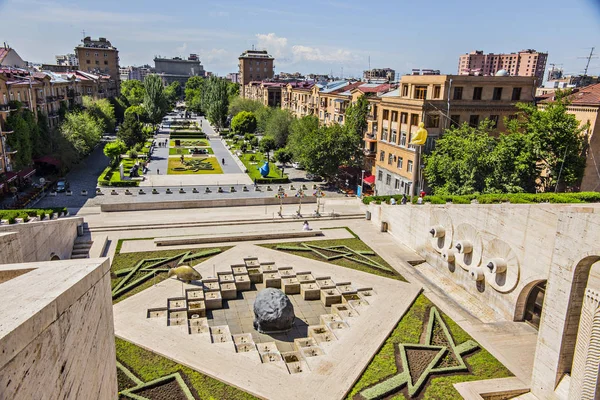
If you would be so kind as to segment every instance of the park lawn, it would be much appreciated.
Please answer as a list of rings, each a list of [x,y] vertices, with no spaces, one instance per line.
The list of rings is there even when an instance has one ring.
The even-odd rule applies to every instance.
[[[389,271],[370,266],[350,260],[346,258],[341,258],[329,261],[310,251],[277,250],[287,253],[319,261],[331,263],[340,266],[365,272],[374,274],[380,276],[402,281],[406,281],[403,277],[388,264],[382,257],[377,254],[371,259],[389,269]],[[311,244],[321,247],[339,246],[344,245],[355,251],[373,251],[370,247],[361,240],[357,238],[351,238],[347,239],[323,240],[305,242]],[[275,243],[267,244],[260,245],[267,248],[274,249],[281,245],[290,246],[300,246],[302,242],[298,242]]]
[[[265,178],[263,178],[258,169],[263,165],[265,160],[265,156],[261,153],[244,153],[240,158],[240,159],[246,168],[251,179],[288,179],[287,174],[281,175],[281,171],[274,163],[270,162],[269,164],[270,170],[268,176]],[[250,157],[254,156],[254,161],[250,161]],[[252,162],[257,164],[251,164]]]
[[[210,147],[210,142],[209,144],[208,140],[202,139],[176,139],[180,141],[180,146],[185,147],[185,146],[192,147]],[[171,139],[169,142],[169,146],[172,148],[175,147],[175,139]]]
[[[115,338],[116,344],[116,352],[117,360],[144,382],[148,382],[158,378],[178,372],[185,376],[192,392],[199,399],[253,400],[255,397],[243,391],[177,363],[159,355],[144,349],[120,338]],[[125,387],[119,387],[119,391],[125,390]]]
[[[419,343],[423,330],[427,327],[425,323],[428,318],[430,308],[435,305],[424,295],[420,294],[411,307],[403,317],[380,349],[350,392],[347,399],[353,399],[361,390],[378,382],[386,377],[397,373],[394,345],[398,343]],[[454,383],[507,377],[514,376],[507,368],[482,347],[463,358],[470,369],[470,373],[460,373],[441,376],[432,375],[419,396],[424,399],[447,400],[462,398],[453,386]],[[457,324],[438,309],[457,345],[473,339]],[[401,391],[393,399],[407,399]]]
[[[213,170],[201,170],[195,171],[191,170],[179,171],[173,169],[184,166],[181,162],[179,158],[169,158],[168,163],[168,174],[223,174],[223,171],[220,165],[218,160],[214,157],[207,157],[205,158],[197,157],[198,160],[203,160],[209,162],[213,166]],[[185,159],[193,159],[189,157]]]
[[[126,183],[126,186],[139,186],[139,181],[124,181],[120,179],[120,172],[119,167],[113,168],[109,166],[99,175],[98,181],[98,186],[107,186],[106,182],[109,182],[109,186],[124,186],[121,182]],[[145,160],[139,159],[132,159],[126,158],[121,161],[123,165],[124,170],[124,174],[127,175],[130,169],[132,168],[136,161],[142,162]],[[140,173],[141,176],[141,170]]]

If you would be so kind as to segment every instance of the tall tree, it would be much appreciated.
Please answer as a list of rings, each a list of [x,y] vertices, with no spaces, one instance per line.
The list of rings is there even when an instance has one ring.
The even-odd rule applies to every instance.
[[[185,86],[185,90],[184,90],[186,106],[188,110],[198,113],[202,113],[202,97],[205,85],[206,80],[204,78],[197,76],[193,76],[188,79]]]
[[[18,169],[29,166],[32,162],[32,127],[25,117],[26,113],[31,113],[27,110],[19,110],[16,112],[11,113],[7,119],[7,128],[14,132],[7,136],[6,142],[11,149],[16,151],[12,158],[15,166]]]
[[[117,133],[117,138],[125,143],[128,148],[133,148],[136,144],[141,143],[145,141],[145,136],[142,129],[142,125],[134,114],[130,113],[131,114],[126,115],[125,120]]]
[[[344,125],[349,132],[356,135],[362,139],[367,128],[367,118],[369,111],[369,102],[364,94],[359,97],[355,103],[350,105],[345,112],[345,116],[346,116]]]
[[[66,118],[60,128],[61,133],[66,139],[75,149],[80,157],[88,154],[99,142],[104,131],[104,126],[102,121],[97,119],[86,112],[71,112],[66,115]]]
[[[270,161],[269,152],[275,149],[276,149],[275,141],[270,137],[264,137],[260,140],[259,145],[259,150],[265,154],[267,158],[267,161]]]
[[[266,124],[265,135],[274,139],[277,148],[282,148],[286,146],[290,132],[290,128],[294,119],[293,115],[289,111],[281,109],[273,109],[271,115]]]
[[[106,132],[114,132],[116,124],[116,120],[113,106],[108,99],[98,99],[96,100],[88,96],[83,96],[83,105],[89,114],[102,121]]]
[[[106,144],[103,150],[104,154],[111,160],[111,165],[116,166],[120,156],[121,155],[127,152],[127,146],[123,141],[119,140],[114,141]]]
[[[125,98],[129,105],[130,106],[141,105],[144,99],[145,90],[144,86],[141,81],[135,80],[128,80],[123,82],[122,81],[120,88],[121,92],[121,96]]]
[[[558,100],[545,106],[542,110],[531,104],[517,103],[520,111],[517,118],[507,122],[508,132],[523,132],[531,137],[535,153],[542,167],[541,179],[543,191],[550,191],[555,189],[557,185],[560,189],[577,186],[582,178],[585,167],[585,154],[586,138],[583,132],[587,129],[586,125],[581,127],[575,116],[567,113],[568,98],[559,96]]]
[[[204,105],[203,108],[210,123],[219,130],[223,128],[226,122],[229,102],[228,81],[224,79],[212,76],[207,81],[202,101]]]
[[[260,109],[265,107],[260,101],[243,98],[238,96],[231,99],[229,106],[229,113],[233,118],[240,112],[245,111],[255,113]]]
[[[299,161],[304,154],[303,143],[305,137],[313,134],[313,132],[317,131],[319,127],[319,119],[315,116],[305,116],[298,119],[294,119],[290,128],[290,134],[288,140],[288,148],[291,152],[295,160]]]
[[[175,81],[165,87],[164,92],[165,92],[165,96],[170,107],[171,108],[173,108],[176,104],[176,103],[180,96],[181,89],[179,81]]]
[[[231,130],[235,133],[239,135],[243,135],[255,132],[257,124],[255,116],[252,112],[242,111],[233,118],[231,122]]]
[[[163,84],[161,78],[155,74],[151,74],[146,76],[144,83],[145,90],[143,104],[150,122],[155,125],[160,123],[162,119],[168,112],[168,105],[164,90]]]
[[[424,157],[425,162],[424,175],[435,194],[454,194],[461,195],[485,192],[485,180],[492,170],[489,157],[496,145],[496,140],[491,135],[491,123],[486,120],[480,123],[478,127],[472,127],[466,124],[446,130],[443,136],[437,140],[435,150],[428,156]]]

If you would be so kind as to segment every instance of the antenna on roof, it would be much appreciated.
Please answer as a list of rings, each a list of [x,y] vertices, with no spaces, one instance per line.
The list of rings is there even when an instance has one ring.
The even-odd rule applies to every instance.
[[[86,34],[85,30],[81,30],[83,31],[81,32],[83,36],[84,40],[86,36]]]

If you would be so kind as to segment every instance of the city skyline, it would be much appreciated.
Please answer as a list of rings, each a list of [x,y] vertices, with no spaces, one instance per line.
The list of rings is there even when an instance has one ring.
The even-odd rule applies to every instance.
[[[276,8],[261,0],[250,5],[236,1],[224,1],[217,4],[194,4],[168,9],[158,2],[119,2],[106,0],[100,8],[96,2],[42,2],[35,0],[0,0],[0,15],[4,16],[0,29],[0,38],[18,51],[24,60],[39,63],[54,63],[54,55],[71,53],[84,36],[107,37],[119,50],[121,66],[151,64],[155,56],[175,57],[197,52],[205,69],[223,76],[230,72],[237,72],[238,56],[249,48],[267,49],[275,58],[276,72],[320,73],[348,77],[360,77],[363,70],[370,68],[392,68],[402,75],[414,68],[438,69],[443,73],[457,73],[458,56],[474,50],[497,53],[514,52],[530,48],[549,53],[548,68],[553,63],[562,67],[567,74],[581,74],[585,66],[585,59],[600,31],[600,3],[590,0],[577,0],[567,4],[551,1],[542,8],[511,0],[504,2],[502,9],[466,0],[460,8],[438,1],[432,1],[425,6],[415,5],[400,6],[386,1],[375,9],[354,1],[347,2],[303,3],[303,8],[286,4]],[[561,29],[548,29],[557,15],[568,15],[569,19],[561,21]],[[600,61],[592,59],[588,74],[600,74]],[[494,26],[494,35],[486,35],[484,30]],[[491,25],[487,15],[493,15],[495,23]]]

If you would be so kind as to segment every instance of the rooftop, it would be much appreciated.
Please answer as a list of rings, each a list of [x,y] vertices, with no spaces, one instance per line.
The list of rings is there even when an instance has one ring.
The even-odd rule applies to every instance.
[[[585,87],[573,89],[573,93],[567,97],[571,105],[591,105],[600,106],[600,83],[591,85]],[[547,103],[551,102],[555,100],[555,93],[549,93],[540,97],[542,98],[541,103]]]

